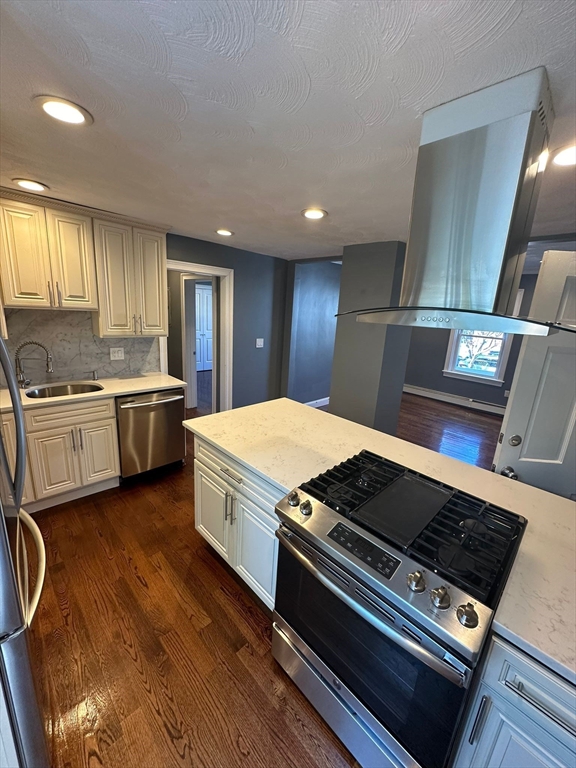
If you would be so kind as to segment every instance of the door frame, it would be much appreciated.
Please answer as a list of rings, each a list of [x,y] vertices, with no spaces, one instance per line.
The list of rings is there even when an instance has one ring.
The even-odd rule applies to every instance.
[[[226,268],[167,259],[167,269],[187,273],[200,274],[204,277],[220,277],[219,294],[219,324],[217,345],[220,391],[219,411],[231,410],[233,406],[233,316],[234,290],[234,270]],[[160,369],[162,373],[168,373],[167,337],[159,337],[160,351]]]

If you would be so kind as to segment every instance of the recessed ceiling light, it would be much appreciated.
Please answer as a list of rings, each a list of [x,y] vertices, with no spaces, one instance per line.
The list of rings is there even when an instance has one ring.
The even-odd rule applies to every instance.
[[[34,98],[46,113],[56,119],[68,123],[79,125],[88,125],[93,123],[93,118],[87,110],[67,100],[56,97],[48,96],[39,96]]]
[[[315,208],[310,208],[302,211],[301,214],[306,218],[315,220],[324,218],[328,215],[326,211],[321,209]]]
[[[555,156],[553,162],[557,165],[563,166],[576,165],[576,145],[574,145],[558,152]]]
[[[225,229],[219,229],[215,231],[218,234],[225,237],[232,236],[234,233],[232,231]]]
[[[15,178],[11,180],[21,187],[28,190],[35,191],[43,191],[50,188],[47,185],[33,180]]]

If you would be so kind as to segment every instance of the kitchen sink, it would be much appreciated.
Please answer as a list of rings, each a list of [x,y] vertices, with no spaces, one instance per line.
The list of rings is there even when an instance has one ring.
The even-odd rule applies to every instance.
[[[28,398],[45,398],[67,396],[87,393],[99,391],[103,389],[103,385],[96,383],[71,383],[67,384],[44,385],[29,389],[25,393]]]

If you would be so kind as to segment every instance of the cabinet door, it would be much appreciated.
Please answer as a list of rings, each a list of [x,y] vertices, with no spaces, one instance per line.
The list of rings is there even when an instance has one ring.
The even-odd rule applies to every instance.
[[[279,524],[277,520],[272,519],[267,513],[242,495],[237,494],[233,504],[232,524],[237,526],[236,559],[236,570],[269,608],[274,609],[275,589],[278,549],[278,542],[275,532]]]
[[[78,439],[77,444],[79,448],[81,478],[83,486],[109,479],[120,475],[116,418],[103,421],[91,423],[78,427]]]
[[[230,487],[216,475],[196,460],[194,465],[195,487],[195,527],[199,532],[219,553],[229,564],[234,565],[234,536],[237,528],[231,524],[232,493]]]
[[[47,209],[46,215],[48,238],[52,276],[54,283],[54,300],[57,306],[69,309],[93,310],[98,308],[95,261],[91,218],[73,213]]]
[[[16,455],[16,434],[14,418],[11,413],[2,414],[2,433],[6,450],[10,471],[13,473],[15,469]],[[35,500],[35,496],[34,491],[30,468],[30,464],[27,453],[27,462],[24,489],[22,500],[22,506]]]
[[[82,485],[77,456],[78,446],[74,428],[68,428],[54,429],[43,432],[39,432],[28,435],[28,441],[33,478],[37,498],[40,499],[68,492]]]
[[[574,768],[574,750],[554,738],[548,730],[526,716],[515,707],[494,693],[486,686],[482,684],[476,696],[476,704],[471,711],[471,723],[464,733],[464,742],[453,768]],[[480,711],[480,722],[476,722],[476,733],[471,746],[469,742],[474,725]],[[483,712],[480,708],[484,699]]]
[[[165,234],[143,229],[134,229],[133,233],[134,241],[134,261],[137,309],[136,313],[138,318],[137,330],[141,335],[156,336],[167,335],[168,331],[167,302],[167,275]]]
[[[8,333],[6,321],[2,299],[1,290],[0,291],[0,336],[4,339],[8,339]]]
[[[100,336],[128,336],[136,333],[136,314],[134,296],[132,229],[128,226],[94,219],[94,232],[99,303],[98,330]]]
[[[0,270],[4,303],[5,307],[29,307],[50,308],[52,304],[49,283],[51,279],[45,215],[44,208],[5,199],[0,202],[1,233]]]

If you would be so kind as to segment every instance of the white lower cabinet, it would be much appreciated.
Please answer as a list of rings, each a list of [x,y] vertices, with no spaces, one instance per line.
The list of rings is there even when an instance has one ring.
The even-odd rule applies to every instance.
[[[278,541],[275,535],[279,522],[275,514],[273,501],[259,478],[255,481],[248,471],[244,472],[236,466],[231,472],[214,454],[203,453],[202,458],[208,457],[206,461],[195,459],[195,524],[198,531],[238,573],[265,604],[270,608],[274,607],[276,572],[278,552]]]
[[[2,432],[4,439],[10,471],[13,473],[15,469],[16,455],[16,433],[14,417],[12,413],[3,413],[1,418],[2,422]],[[35,500],[35,495],[30,466],[29,455],[27,450],[26,473],[22,501],[22,505],[28,504]]]
[[[236,553],[236,570],[267,605],[272,608],[274,603],[278,549],[278,539],[274,535],[279,523],[262,509],[238,492],[235,497],[234,506],[237,528]]]
[[[231,488],[213,472],[202,465],[199,461],[195,461],[194,469],[195,483],[195,525],[197,529],[230,565],[234,565],[234,557],[233,546],[235,542],[232,533],[232,525],[230,521]]]
[[[111,478],[119,475],[119,461],[117,431],[115,418],[104,421],[78,426],[80,468],[82,485],[87,485]]]
[[[496,638],[492,643],[482,674],[482,679],[471,704],[459,749],[453,764],[454,768],[576,768],[576,690],[568,683],[555,675],[517,649]]]
[[[113,400],[102,400],[91,402],[84,402],[73,405],[61,405],[26,411],[27,435],[32,476],[37,500],[63,494],[87,486],[117,477],[120,473],[116,419],[111,416],[114,407]],[[107,415],[109,418],[93,419],[97,414]]]

